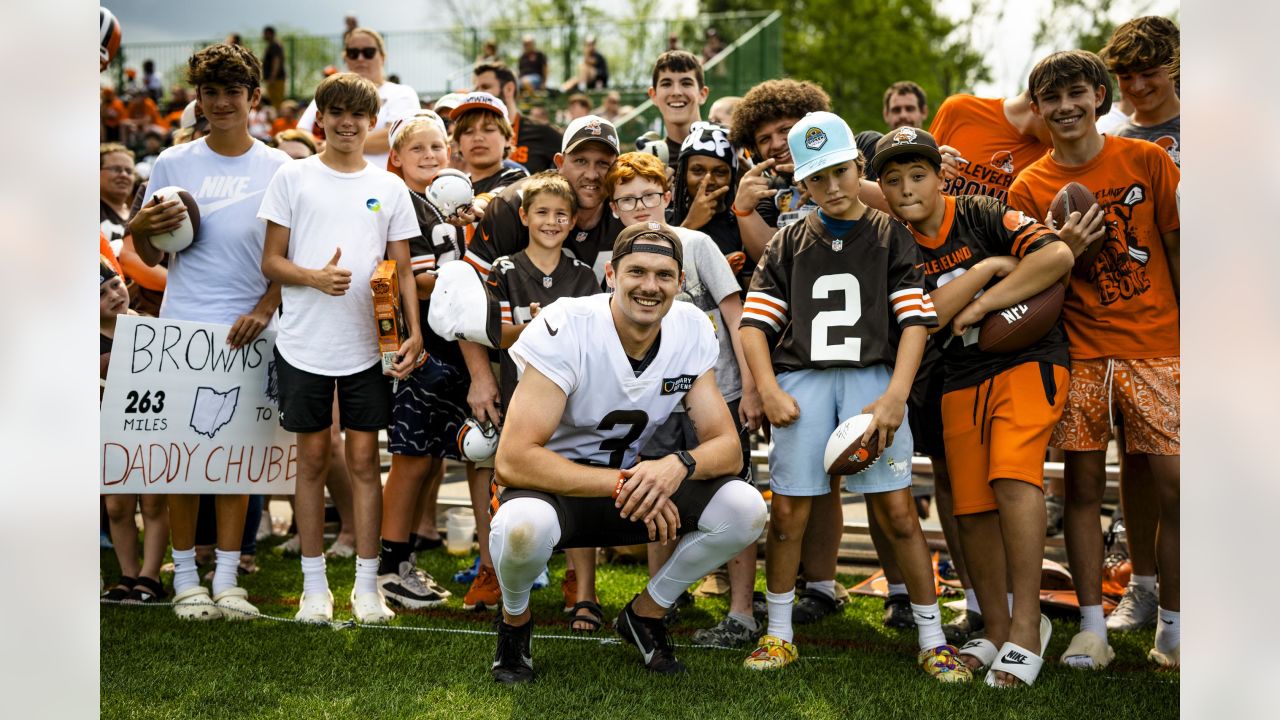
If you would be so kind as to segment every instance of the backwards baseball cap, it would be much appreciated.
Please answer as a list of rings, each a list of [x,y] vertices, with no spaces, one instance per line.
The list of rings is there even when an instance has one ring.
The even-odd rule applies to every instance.
[[[410,123],[416,120],[427,120],[431,122],[447,137],[447,131],[444,121],[437,112],[427,109],[418,109],[407,115],[394,119],[390,126],[388,139],[389,145],[394,146],[399,136]]]
[[[475,109],[483,109],[497,114],[509,122],[506,105],[498,97],[486,92],[472,92],[462,97],[449,113],[450,119],[457,120],[462,114]]]
[[[798,182],[821,170],[858,158],[860,153],[853,134],[847,123],[836,114],[825,111],[809,112],[792,127],[788,134],[788,146],[795,165],[794,180]]]
[[[904,126],[882,136],[875,146],[875,154],[871,161],[872,169],[878,176],[885,164],[897,157],[908,155],[919,155],[929,160],[938,168],[941,164],[941,155],[936,141],[930,133],[922,129]]]
[[[619,153],[619,141],[615,126],[608,120],[596,115],[585,115],[570,122],[564,133],[562,143],[562,153],[568,154],[573,152],[585,143],[592,141],[604,144],[614,154]]]
[[[617,237],[614,242],[611,262],[616,266],[622,257],[633,253],[648,252],[674,258],[679,268],[683,271],[683,250],[681,241],[673,229],[665,224],[651,221],[633,224],[624,229]],[[670,243],[670,247],[653,242],[664,240]]]

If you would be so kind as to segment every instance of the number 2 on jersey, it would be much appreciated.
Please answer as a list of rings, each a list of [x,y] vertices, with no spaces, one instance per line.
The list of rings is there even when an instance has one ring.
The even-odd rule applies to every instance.
[[[822,276],[812,285],[812,299],[828,299],[834,291],[843,293],[844,308],[840,310],[829,310],[818,313],[813,320],[811,332],[811,359],[817,361],[860,361],[861,338],[847,337],[839,344],[829,344],[829,332],[832,328],[853,327],[861,317],[860,286],[856,277],[848,272]]]

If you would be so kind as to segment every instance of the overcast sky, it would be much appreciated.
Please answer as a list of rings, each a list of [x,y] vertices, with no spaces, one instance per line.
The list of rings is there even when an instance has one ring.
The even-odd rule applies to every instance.
[[[272,24],[317,34],[333,34],[341,31],[343,16],[356,13],[361,23],[381,30],[408,30],[449,27],[459,22],[482,26],[492,14],[492,4],[467,0],[382,0],[378,2],[358,2],[354,0],[309,0],[303,4],[278,0],[221,0],[217,2],[178,2],[174,0],[104,0],[121,21],[125,43],[140,42],[184,41],[223,37],[232,30],[257,36],[261,26]],[[1035,31],[1038,18],[1052,7],[1052,0],[994,0],[983,5],[1004,9],[998,20],[990,10],[973,23],[973,46],[1000,48],[986,58],[994,79],[975,88],[979,94],[1002,95],[1019,91],[1033,61],[1031,36]],[[1116,0],[1114,5],[1121,18],[1141,12],[1170,13],[1178,7],[1177,0]],[[661,0],[659,16],[672,17],[694,13],[696,0]],[[940,11],[955,18],[967,18],[972,12],[972,0],[938,0]],[[628,6],[626,2],[592,0],[604,10]],[[390,71],[396,71],[393,54]]]

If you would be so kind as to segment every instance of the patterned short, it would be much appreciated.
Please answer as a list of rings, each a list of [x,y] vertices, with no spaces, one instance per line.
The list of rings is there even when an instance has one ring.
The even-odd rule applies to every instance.
[[[457,442],[458,431],[470,412],[466,399],[469,388],[469,376],[466,370],[442,361],[432,354],[424,363],[398,384],[392,407],[392,419],[388,432],[388,451],[393,454],[423,457],[441,457],[455,460],[460,458]]]
[[[1180,357],[1132,360],[1072,360],[1067,406],[1051,438],[1050,446],[1069,451],[1090,451],[1105,450],[1116,421],[1123,419],[1126,454],[1180,455]]]

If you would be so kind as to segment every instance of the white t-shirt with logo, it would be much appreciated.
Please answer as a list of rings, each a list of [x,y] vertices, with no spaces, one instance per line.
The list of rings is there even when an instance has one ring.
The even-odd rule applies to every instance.
[[[389,128],[395,120],[413,115],[421,108],[421,103],[415,91],[410,86],[387,81],[378,88],[380,104],[376,122],[370,127],[370,131]],[[313,131],[316,120],[317,106],[313,100],[299,118],[297,128],[308,133]],[[370,163],[384,170],[387,166],[389,153],[366,154],[365,159]]]
[[[200,209],[200,221],[196,239],[188,248],[170,256],[166,288],[160,312],[161,317],[231,325],[260,301],[269,284],[260,271],[266,224],[256,217],[263,193],[279,168],[292,161],[286,153],[256,141],[243,155],[232,157],[217,154],[202,139],[168,148],[156,160],[148,182],[148,192],[175,185],[189,191]]]
[[[690,303],[674,302],[661,324],[660,344],[656,356],[638,377],[623,349],[609,306],[611,294],[561,298],[546,307],[526,328],[509,351],[521,377],[530,365],[556,384],[567,396],[565,410],[546,447],[570,460],[621,468],[634,466],[639,451],[683,399],[695,380],[715,367],[719,347],[707,315]]]
[[[320,269],[328,264],[339,247],[342,251],[337,266],[351,271],[351,285],[345,294],[334,297],[308,286],[285,285],[283,289],[276,347],[291,365],[311,373],[328,376],[348,376],[380,362],[370,280],[378,263],[384,258],[388,241],[404,241],[421,235],[407,188],[397,176],[371,165],[355,173],[343,173],[326,166],[317,155],[293,162],[280,170],[266,191],[258,217],[291,229],[287,258],[304,269]]]

